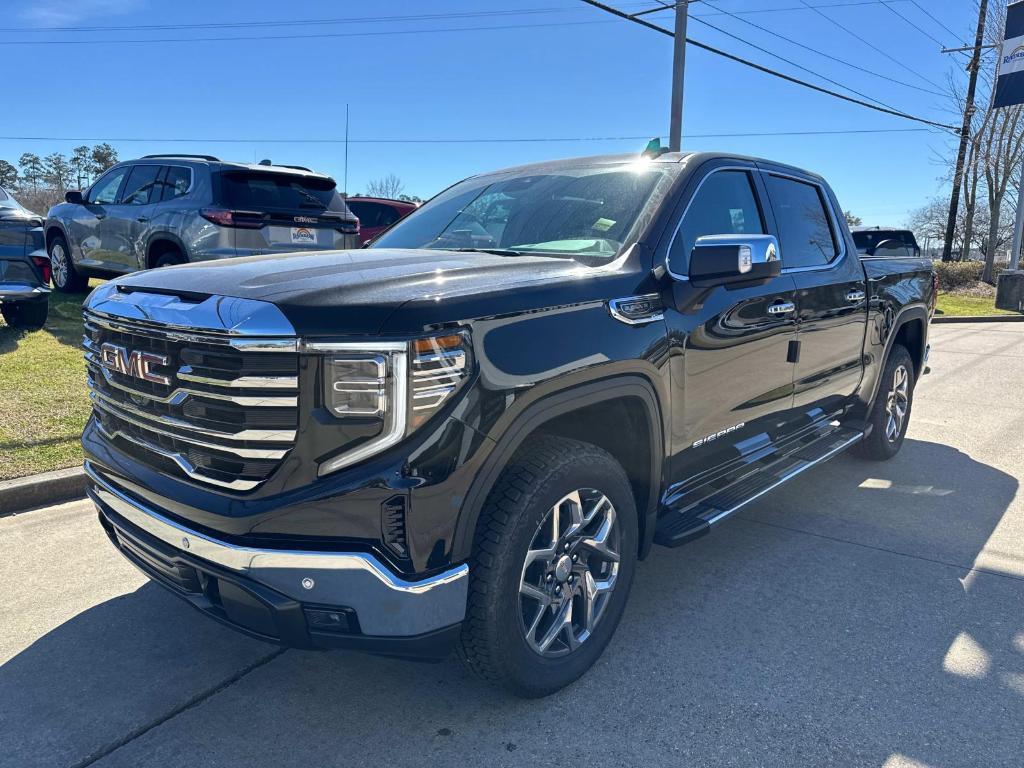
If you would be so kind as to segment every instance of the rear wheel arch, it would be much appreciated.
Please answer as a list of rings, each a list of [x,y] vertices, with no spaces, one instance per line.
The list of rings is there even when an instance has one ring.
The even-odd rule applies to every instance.
[[[660,402],[653,385],[640,375],[625,375],[599,381],[547,396],[527,409],[500,438],[478,472],[463,502],[453,544],[453,560],[462,561],[470,556],[481,511],[486,498],[519,447],[528,439],[545,435],[568,438],[595,445],[611,454],[626,471],[636,500],[639,528],[639,557],[646,557],[652,542],[662,481],[664,442]],[[602,420],[596,423],[594,417],[599,414]]]
[[[168,234],[160,234],[152,238],[148,244],[147,248],[146,265],[147,269],[154,268],[162,257],[174,253],[179,254],[183,262],[188,261],[188,253],[180,239],[174,235]]]

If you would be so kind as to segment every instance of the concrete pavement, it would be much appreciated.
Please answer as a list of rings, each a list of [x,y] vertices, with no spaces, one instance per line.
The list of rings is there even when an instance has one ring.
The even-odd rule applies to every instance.
[[[520,765],[881,766],[1020,766],[1024,704],[1024,504],[1019,487],[1024,474],[1024,327],[1013,323],[934,326],[932,372],[917,387],[909,440],[895,461],[875,465],[844,456],[768,495],[713,535],[675,551],[659,549],[639,569],[629,607],[609,650],[581,682],[543,701],[519,701],[476,681],[454,660],[433,666],[340,653],[284,652],[223,629],[151,584],[115,553],[82,501],[0,519],[0,581],[8,593],[0,608],[0,766],[411,766]]]

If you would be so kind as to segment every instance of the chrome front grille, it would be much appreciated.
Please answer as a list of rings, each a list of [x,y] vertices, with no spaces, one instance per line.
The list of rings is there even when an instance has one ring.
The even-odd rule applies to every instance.
[[[104,435],[127,453],[164,471],[180,474],[200,483],[237,491],[251,491],[267,479],[294,446],[298,424],[298,357],[294,340],[256,339],[161,326],[157,323],[96,312],[86,307],[83,342],[90,395],[97,424]],[[153,366],[141,372],[110,365],[111,353],[146,355]]]

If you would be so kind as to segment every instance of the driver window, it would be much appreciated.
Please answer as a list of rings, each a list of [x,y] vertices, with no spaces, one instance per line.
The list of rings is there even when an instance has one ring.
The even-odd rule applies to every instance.
[[[713,171],[703,182],[689,204],[671,246],[669,257],[669,266],[672,274],[687,275],[689,256],[697,239],[706,235],[733,234],[766,234],[765,228],[750,175],[747,171]]]
[[[124,177],[129,169],[125,167],[112,172],[101,178],[92,188],[89,193],[88,202],[94,204],[111,204],[116,202],[118,190]]]

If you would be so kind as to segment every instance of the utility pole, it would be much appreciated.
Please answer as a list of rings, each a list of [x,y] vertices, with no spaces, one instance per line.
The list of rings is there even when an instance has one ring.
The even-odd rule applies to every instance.
[[[689,0],[678,0],[675,4],[675,14],[673,64],[669,148],[670,151],[677,152],[681,150],[685,62],[687,24]]]
[[[971,61],[968,66],[969,80],[957,159],[954,172],[953,185],[943,248],[942,261],[947,262],[951,260],[951,252],[958,212],[965,160],[974,112],[974,103],[986,22],[988,0],[981,0],[975,41]],[[970,248],[967,243],[964,248]]]

